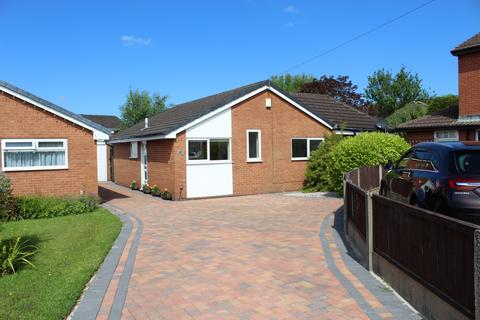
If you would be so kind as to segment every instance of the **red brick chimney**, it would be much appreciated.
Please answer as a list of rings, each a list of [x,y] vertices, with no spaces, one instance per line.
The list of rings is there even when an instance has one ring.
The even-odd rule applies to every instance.
[[[477,34],[464,42],[451,51],[453,55],[458,57],[458,65],[459,97],[459,121],[476,121],[480,120],[480,33]]]

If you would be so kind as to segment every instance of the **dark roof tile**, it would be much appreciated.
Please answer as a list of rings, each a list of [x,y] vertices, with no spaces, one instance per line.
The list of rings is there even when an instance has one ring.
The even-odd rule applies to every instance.
[[[475,51],[480,50],[480,33],[477,33],[477,34],[473,36],[459,45],[453,49],[451,51],[452,54],[456,56],[466,53]]]
[[[81,114],[83,117],[103,126],[104,127],[109,129],[113,131],[120,129],[122,125],[122,123],[121,119],[116,116],[110,115],[95,115]]]

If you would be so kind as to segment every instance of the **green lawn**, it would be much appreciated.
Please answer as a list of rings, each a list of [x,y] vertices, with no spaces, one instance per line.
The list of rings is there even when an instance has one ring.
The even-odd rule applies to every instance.
[[[121,228],[120,219],[102,208],[91,213],[79,215],[47,219],[27,220],[0,224],[0,238],[9,239],[19,235],[29,238],[39,248],[32,261],[36,268],[24,266],[15,274],[0,277],[0,319],[62,319],[67,316],[76,303],[86,284],[98,268],[111,247]]]

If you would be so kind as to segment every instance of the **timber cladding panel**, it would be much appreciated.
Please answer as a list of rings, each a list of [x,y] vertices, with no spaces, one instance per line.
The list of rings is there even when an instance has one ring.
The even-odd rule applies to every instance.
[[[6,172],[11,179],[15,195],[17,194],[57,195],[55,196],[71,195],[75,196],[81,193],[98,193],[97,178],[97,160],[96,147],[92,132],[55,115],[6,94],[0,94],[0,139],[46,139],[51,138],[68,140],[68,169],[60,170],[46,170]]]
[[[307,161],[291,161],[291,138],[319,138],[323,137],[332,131],[273,93],[264,92],[247,100],[232,108],[232,147],[233,169],[233,189],[235,195],[277,192],[299,190],[302,186],[304,181]],[[247,162],[247,136],[246,131],[250,129],[261,129],[261,150],[262,162],[254,163]],[[265,107],[265,98],[272,98],[272,106],[270,110]]]
[[[114,176],[114,182],[124,186],[130,187],[133,180],[137,181],[139,188],[141,183],[140,168],[140,142],[138,148],[138,157],[134,159],[130,159],[130,143],[123,143],[119,144],[113,144],[113,154]]]
[[[459,85],[459,116],[470,115],[480,115],[480,52],[475,52],[462,55],[458,57]]]

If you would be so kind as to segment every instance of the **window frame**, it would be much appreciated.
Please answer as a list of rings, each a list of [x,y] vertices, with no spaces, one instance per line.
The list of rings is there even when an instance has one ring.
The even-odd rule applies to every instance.
[[[294,137],[296,138],[291,138],[290,148],[291,150],[291,160],[294,161],[305,161],[309,159],[310,157],[311,152],[310,147],[310,140],[318,140],[323,141],[320,143],[324,143],[325,138],[321,137],[314,137],[310,138],[304,137]],[[306,145],[307,149],[307,156],[305,157],[294,157],[293,154],[293,140],[305,140],[307,141]]]
[[[437,142],[446,142],[459,141],[459,130],[437,130],[435,131],[434,132],[434,141]],[[443,133],[441,132],[455,132],[456,134],[456,138],[439,138],[438,135],[439,133]]]
[[[137,159],[139,158],[139,154],[138,141],[134,141],[130,142],[130,152],[129,159]],[[133,149],[134,144],[136,146],[135,149],[135,154],[132,152],[134,148]]]
[[[246,162],[254,163],[257,162],[262,162],[262,147],[261,130],[259,129],[247,129],[246,132]],[[251,133],[257,133],[258,135],[258,147],[257,154],[258,156],[254,158],[250,158],[250,149],[249,134]]]
[[[57,170],[62,170],[69,169],[68,152],[68,139],[61,139],[56,138],[52,139],[1,139],[1,150],[2,172],[29,171],[34,171]],[[5,167],[5,152],[9,150],[15,150],[26,151],[30,150],[36,152],[61,151],[65,151],[65,164],[60,166],[41,166],[19,167]],[[47,148],[43,147],[39,148],[39,142],[62,142],[64,147],[53,147]],[[10,142],[32,142],[32,147],[6,147],[6,144]]]
[[[232,163],[232,145],[230,137],[198,138],[192,138],[186,138],[186,164],[219,164]],[[228,140],[228,160],[210,160],[210,140]],[[207,141],[207,159],[189,159],[189,141]]]

